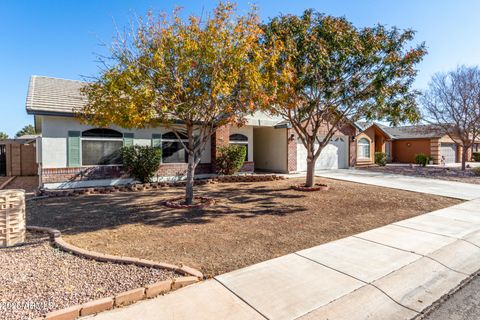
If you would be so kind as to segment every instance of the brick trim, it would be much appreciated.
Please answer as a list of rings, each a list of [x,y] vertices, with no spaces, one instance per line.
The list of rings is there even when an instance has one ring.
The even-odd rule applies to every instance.
[[[199,271],[193,268],[186,266],[180,266],[164,263],[160,263],[143,259],[116,256],[104,254],[79,248],[64,241],[61,237],[61,232],[56,229],[46,227],[32,226],[27,226],[27,231],[36,232],[47,233],[55,246],[67,252],[86,258],[98,261],[136,265],[140,267],[146,267],[164,269],[170,270],[184,275],[182,277],[161,281],[138,288],[119,293],[114,296],[90,301],[81,305],[72,306],[45,314],[41,318],[52,320],[57,319],[76,319],[77,317],[89,315],[109,310],[113,308],[122,306],[133,303],[148,298],[152,298],[158,295],[166,293],[197,282],[203,279],[203,274]]]

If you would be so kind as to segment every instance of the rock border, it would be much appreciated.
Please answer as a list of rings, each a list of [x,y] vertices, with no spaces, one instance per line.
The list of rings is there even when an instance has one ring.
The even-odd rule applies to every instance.
[[[138,288],[116,294],[115,296],[93,300],[83,304],[73,306],[50,312],[36,319],[63,320],[77,319],[78,317],[90,315],[134,303],[143,299],[152,298],[200,281],[204,278],[203,274],[199,271],[193,268],[186,266],[179,266],[142,259],[127,257],[109,255],[83,249],[70,244],[63,240],[60,231],[52,228],[35,226],[27,226],[28,231],[48,234],[53,245],[64,251],[74,254],[81,257],[103,262],[107,262],[136,265],[137,266],[170,270],[183,275],[182,277],[161,281]]]
[[[317,183],[316,183],[314,187],[307,187],[302,184],[301,185],[297,185],[291,186],[291,188],[297,191],[308,192],[321,191],[325,191],[329,190],[329,186],[325,184]]]
[[[178,197],[165,201],[162,202],[163,205],[169,208],[178,209],[200,209],[214,205],[216,202],[216,200],[212,198],[205,197],[199,196],[193,196],[194,200],[199,200],[200,203],[194,204],[189,205],[180,203],[179,201],[186,199],[183,197]]]
[[[175,182],[162,182],[146,183],[142,184],[138,183],[132,184],[111,186],[82,188],[64,189],[40,190],[36,198],[32,198],[32,200],[50,197],[61,197],[85,195],[104,194],[123,192],[137,192],[175,187],[185,187],[185,181],[177,181]],[[207,179],[203,179],[195,180],[195,185],[202,185],[220,183],[257,182],[281,180],[287,179],[285,177],[276,175],[232,175],[230,176],[218,176]]]

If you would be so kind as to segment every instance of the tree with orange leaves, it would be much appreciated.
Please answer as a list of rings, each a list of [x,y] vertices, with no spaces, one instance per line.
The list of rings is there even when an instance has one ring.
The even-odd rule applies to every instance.
[[[209,138],[219,127],[230,124],[243,124],[246,116],[253,112],[263,97],[263,77],[261,71],[265,59],[259,38],[262,32],[255,8],[243,16],[236,15],[235,4],[220,2],[212,14],[205,17],[192,16],[184,21],[179,16],[179,10],[175,11],[172,18],[162,15],[155,17],[151,14],[140,20],[132,33],[118,37],[112,48],[111,63],[107,63],[97,78],[83,89],[88,101],[86,106],[77,113],[84,122],[100,126],[116,125],[126,128],[140,128],[158,126],[165,126],[171,129],[185,148],[188,159],[185,200],[186,204],[193,204],[194,172]]]

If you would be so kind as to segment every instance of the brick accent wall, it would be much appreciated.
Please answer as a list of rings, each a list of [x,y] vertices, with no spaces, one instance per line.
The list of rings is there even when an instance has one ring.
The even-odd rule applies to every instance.
[[[229,125],[217,128],[216,132],[212,135],[211,140],[211,157],[212,169],[211,167],[212,172],[217,172],[216,167],[215,165],[218,154],[219,156],[218,149],[220,147],[225,146],[229,144],[230,129]]]
[[[63,168],[44,168],[42,171],[42,183],[52,183],[78,181],[105,179],[129,178],[129,175],[125,173],[122,166],[97,166],[95,167],[85,167]],[[170,164],[161,164],[156,174],[159,176],[178,176],[186,174],[187,164],[179,163]],[[197,174],[211,173],[211,163],[202,163],[197,166],[195,172]]]
[[[241,169],[240,168],[240,172],[248,173],[249,172],[254,172],[254,162],[250,161],[245,161]]]

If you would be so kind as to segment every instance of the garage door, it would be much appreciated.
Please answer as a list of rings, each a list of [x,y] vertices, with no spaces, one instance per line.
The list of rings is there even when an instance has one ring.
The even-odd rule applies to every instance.
[[[327,146],[323,149],[319,157],[316,162],[316,170],[329,169],[348,168],[348,136],[334,136],[331,140]],[[307,152],[304,146],[301,141],[297,141],[297,171],[307,171]]]
[[[441,143],[441,155],[446,163],[455,163],[456,161],[456,152],[457,148],[455,143]]]

